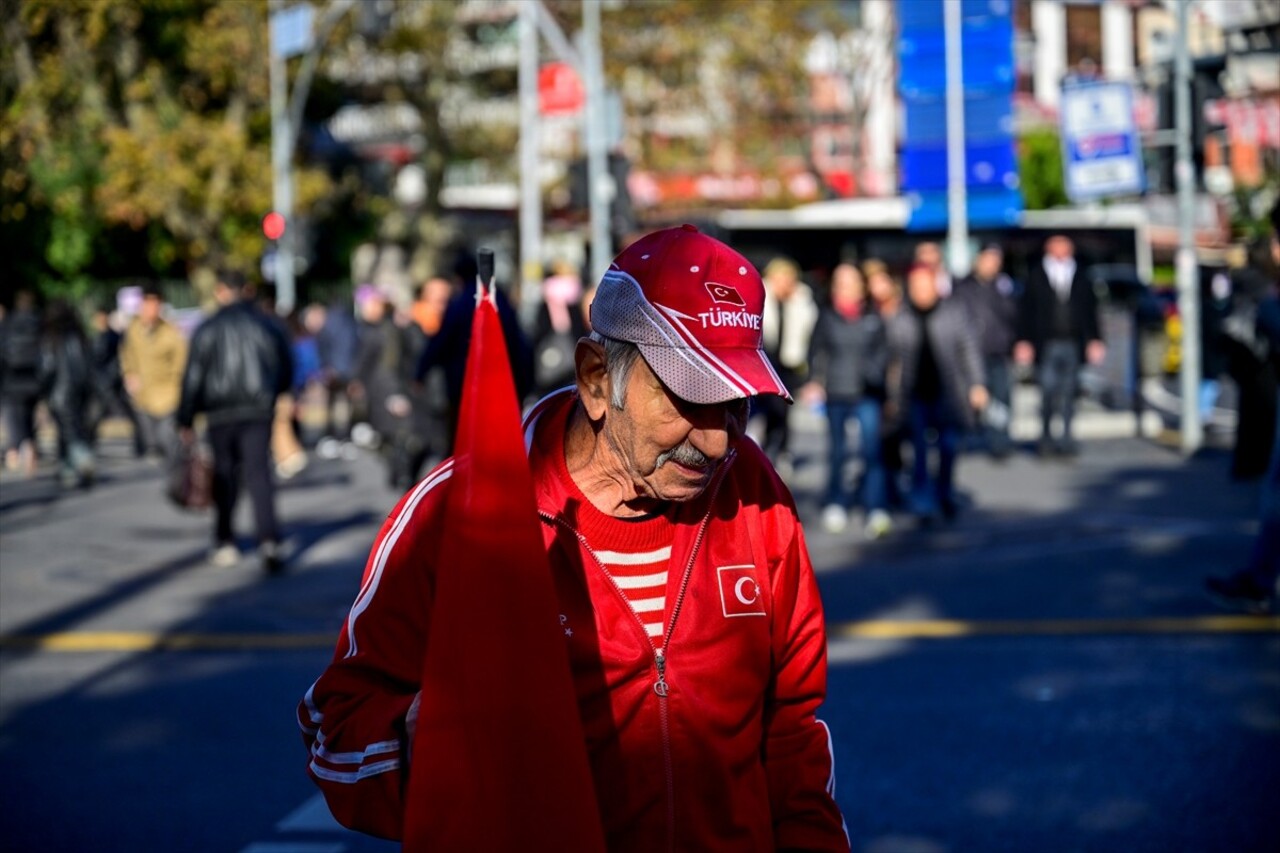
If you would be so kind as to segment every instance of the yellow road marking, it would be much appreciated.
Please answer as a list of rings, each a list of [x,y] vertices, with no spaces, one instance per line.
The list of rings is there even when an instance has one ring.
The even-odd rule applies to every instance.
[[[177,651],[279,650],[333,648],[337,632],[320,634],[285,634],[251,633],[246,634],[131,632],[63,632],[40,635],[17,634],[0,636],[0,648],[35,650],[57,652],[132,652]]]
[[[1217,616],[1119,619],[1072,619],[972,621],[960,620],[870,620],[831,624],[827,630],[831,639],[948,639],[989,636],[1021,637],[1038,636],[1180,635],[1280,633],[1280,616],[1215,615]],[[45,634],[0,634],[0,649],[57,652],[112,652],[294,650],[333,649],[337,633],[175,633],[118,631],[114,632],[64,632]]]
[[[1012,620],[975,621],[953,620],[875,620],[843,623],[829,626],[828,633],[833,638],[912,639],[943,639],[980,636],[1086,636],[1090,635],[1280,633],[1280,617],[1237,615],[1169,618]]]

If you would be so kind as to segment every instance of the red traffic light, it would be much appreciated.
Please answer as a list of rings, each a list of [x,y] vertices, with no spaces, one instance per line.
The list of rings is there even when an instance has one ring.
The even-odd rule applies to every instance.
[[[262,228],[264,236],[268,239],[273,240],[277,240],[285,234],[286,226],[286,219],[280,212],[272,211],[264,216],[262,223]]]

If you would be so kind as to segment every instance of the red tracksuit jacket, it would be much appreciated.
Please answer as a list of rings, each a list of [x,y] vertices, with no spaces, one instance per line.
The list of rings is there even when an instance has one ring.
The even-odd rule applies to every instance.
[[[826,689],[826,637],[819,594],[791,496],[754,443],[742,439],[705,493],[679,508],[669,571],[665,635],[652,642],[629,604],[574,528],[563,456],[564,425],[575,398],[567,393],[551,397],[534,411],[527,429],[537,499],[557,593],[606,837],[610,851],[849,851],[849,842],[834,796],[834,768],[829,731],[815,715]],[[429,615],[432,561],[451,466],[446,461],[408,493],[386,520],[371,551],[361,590],[349,614],[332,662],[299,703],[298,716],[310,754],[309,770],[339,822],[351,828],[386,838],[400,838],[406,786],[404,716],[418,688]]]

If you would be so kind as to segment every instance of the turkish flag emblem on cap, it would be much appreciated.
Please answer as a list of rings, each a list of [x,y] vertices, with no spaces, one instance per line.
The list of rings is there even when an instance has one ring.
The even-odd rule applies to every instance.
[[[763,591],[756,578],[756,568],[753,564],[717,567],[723,614],[726,618],[745,616],[762,616],[766,615],[763,597]]]
[[[706,287],[713,299],[717,303],[724,303],[745,308],[745,301],[736,289],[727,285],[711,282],[706,282]]]

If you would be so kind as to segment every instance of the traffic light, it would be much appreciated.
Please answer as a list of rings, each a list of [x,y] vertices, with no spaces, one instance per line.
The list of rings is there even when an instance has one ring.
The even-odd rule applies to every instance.
[[[264,236],[268,239],[273,241],[278,240],[284,235],[286,228],[286,219],[282,214],[276,211],[272,211],[265,215],[262,221],[262,229]]]

